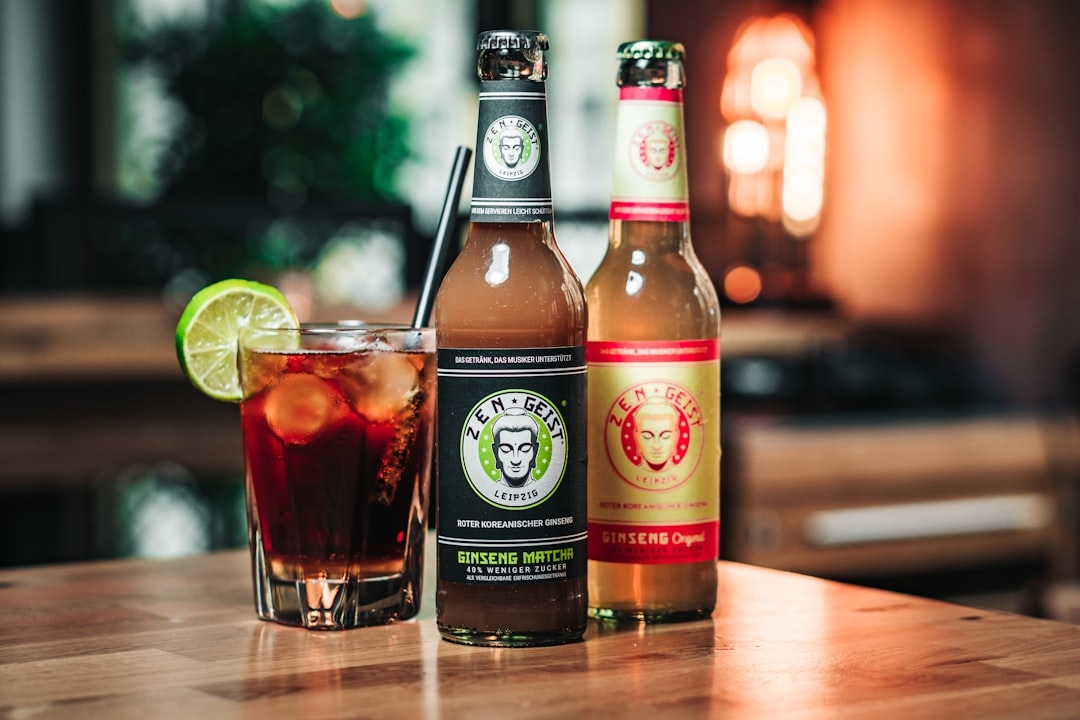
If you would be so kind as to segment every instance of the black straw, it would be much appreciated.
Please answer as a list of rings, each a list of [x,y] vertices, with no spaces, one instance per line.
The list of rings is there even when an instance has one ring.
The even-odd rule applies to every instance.
[[[470,148],[458,145],[445,198],[420,292],[412,324],[413,329],[427,326],[432,311],[437,284],[441,281],[447,251],[449,236],[456,216],[467,167],[472,152]]]

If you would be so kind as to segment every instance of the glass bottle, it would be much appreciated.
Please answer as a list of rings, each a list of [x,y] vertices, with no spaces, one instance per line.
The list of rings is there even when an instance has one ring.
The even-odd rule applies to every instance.
[[[587,316],[583,287],[555,242],[551,195],[545,82],[547,37],[536,31],[487,31],[478,36],[480,91],[472,205],[466,241],[441,284],[432,313],[438,340],[437,626],[444,639],[465,644],[500,646],[552,645],[580,639],[587,621],[586,530],[585,339]]]
[[[585,289],[590,319],[587,342],[589,410],[589,614],[599,618],[676,621],[709,616],[715,606],[719,541],[719,361],[720,311],[715,289],[693,250],[690,233],[682,104],[684,77],[682,44],[662,41],[635,41],[619,46],[617,82],[619,90],[609,248]]]

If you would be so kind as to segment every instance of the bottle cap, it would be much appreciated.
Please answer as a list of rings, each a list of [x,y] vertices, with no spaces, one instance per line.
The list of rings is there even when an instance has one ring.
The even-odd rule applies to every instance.
[[[477,50],[508,49],[526,50],[531,49],[538,49],[544,51],[548,50],[548,37],[543,33],[538,31],[524,30],[493,30],[480,33],[477,42]]]
[[[616,56],[618,60],[659,59],[680,61],[684,58],[685,52],[683,45],[679,42],[651,40],[639,40],[621,44],[618,48]]]

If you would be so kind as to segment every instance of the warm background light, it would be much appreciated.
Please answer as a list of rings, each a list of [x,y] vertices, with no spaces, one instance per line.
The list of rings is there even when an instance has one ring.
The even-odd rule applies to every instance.
[[[724,133],[723,148],[723,162],[728,169],[736,173],[751,174],[763,171],[769,159],[769,133],[761,123],[753,120],[741,120],[731,124]]]
[[[802,98],[793,104],[787,118],[787,126],[784,169],[781,198],[785,228],[794,235],[801,236],[808,234],[816,228],[823,204],[825,167],[825,141],[826,119],[824,106],[818,98]]]
[[[746,217],[767,216],[773,204],[774,193],[771,178],[759,173],[749,174],[731,173],[729,178],[728,193],[728,203],[731,210],[739,215]]]
[[[760,295],[762,288],[762,281],[760,273],[754,268],[744,264],[739,264],[728,269],[725,274],[723,282],[724,294],[732,301],[741,304],[752,302]]]
[[[805,239],[819,227],[824,198],[826,109],[820,94],[820,82],[817,75],[814,37],[807,25],[794,15],[783,14],[772,17],[758,17],[747,22],[737,31],[728,58],[728,69],[720,92],[720,110],[728,125],[722,136],[722,162],[728,177],[728,209],[736,215],[779,223],[789,236]]]
[[[793,62],[785,58],[768,58],[757,63],[751,74],[751,85],[750,100],[752,109],[764,118],[773,119],[784,119],[790,108],[799,98],[802,92],[802,81],[799,69]]]
[[[730,121],[755,116],[783,120],[790,102],[802,95],[817,94],[819,83],[814,67],[815,55],[813,34],[802,20],[790,14],[782,14],[769,18],[759,17],[749,20],[737,31],[727,58],[728,70],[723,83],[720,102],[722,115]],[[754,108],[756,102],[762,108]]]

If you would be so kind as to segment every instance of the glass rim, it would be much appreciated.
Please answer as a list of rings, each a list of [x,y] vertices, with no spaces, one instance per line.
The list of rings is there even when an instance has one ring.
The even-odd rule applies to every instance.
[[[302,324],[293,327],[248,325],[240,328],[237,338],[238,350],[245,351],[266,352],[299,351],[352,352],[379,349],[395,352],[435,352],[437,333],[433,327],[414,328],[409,325],[397,323],[319,322]],[[381,343],[382,347],[378,348],[370,343]]]
[[[240,329],[242,333],[274,334],[293,333],[306,335],[366,334],[375,332],[400,334],[405,333],[427,334],[435,332],[435,328],[430,326],[414,327],[406,323],[371,322],[345,320],[343,321],[315,322],[305,322],[293,327],[274,325],[263,326],[259,325],[247,325]]]

